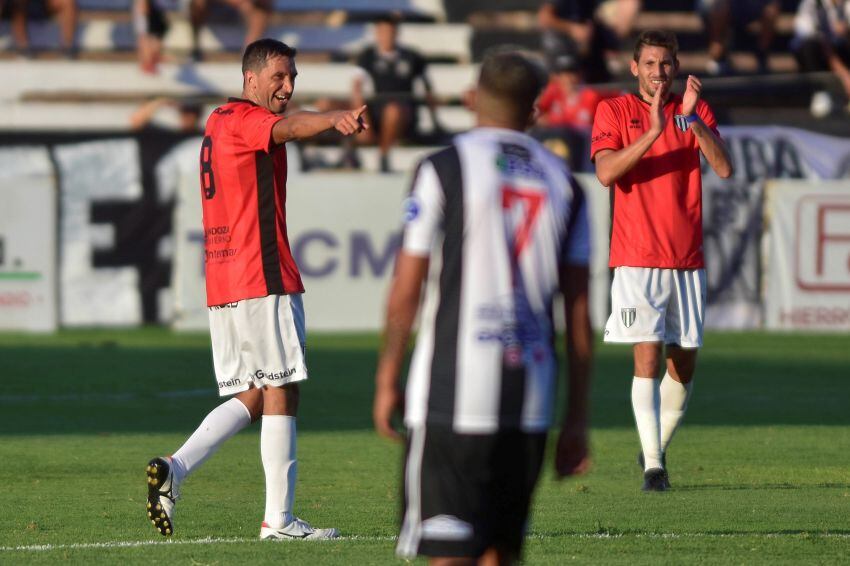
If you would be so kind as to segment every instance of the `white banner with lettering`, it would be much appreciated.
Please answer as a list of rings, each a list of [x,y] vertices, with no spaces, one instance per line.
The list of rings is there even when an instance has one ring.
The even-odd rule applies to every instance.
[[[761,252],[761,237],[763,229],[763,192],[766,179],[829,179],[845,177],[850,173],[850,140],[817,134],[791,127],[721,127],[721,134],[730,149],[735,170],[732,179],[719,179],[703,161],[704,246],[708,284],[708,303],[705,327],[727,329],[752,329],[762,327]]]
[[[55,179],[48,151],[43,147],[18,146],[9,148],[0,148],[0,247],[0,330],[22,330],[38,332],[50,332],[57,328],[56,267],[56,194]]]
[[[391,276],[395,255],[400,243],[401,205],[407,190],[406,175],[312,173],[308,175],[297,174],[294,167],[287,184],[288,231],[292,251],[301,272],[306,290],[304,300],[309,330],[345,331],[376,330],[381,328],[386,290]],[[197,144],[193,149],[186,150],[181,166],[174,164],[160,171],[161,189],[167,194],[170,176],[167,172],[179,174],[177,204],[174,217],[174,266],[172,284],[175,303],[174,327],[181,330],[199,330],[208,328],[204,281],[203,233],[197,167]]]
[[[308,175],[294,174],[288,179],[287,198],[288,224],[291,247],[306,287],[304,298],[309,330],[325,331],[375,331],[382,327],[386,295],[396,253],[400,244],[401,204],[409,187],[409,175],[312,173]],[[160,188],[164,196],[176,189],[174,265],[172,287],[175,302],[174,327],[181,330],[204,330],[209,326],[205,304],[203,261],[203,235],[197,174],[197,145],[174,155],[182,157],[159,171]],[[608,276],[607,263],[607,221],[594,223],[591,294],[593,299],[591,313],[594,325],[600,327],[607,317]],[[607,191],[601,187],[594,175],[579,175],[579,180],[586,188],[592,218],[607,218],[608,203]],[[172,180],[179,177],[180,181],[175,186]]]
[[[108,140],[58,145],[53,152],[59,171],[61,183],[60,255],[61,321],[64,326],[112,325],[121,326],[134,326],[142,323],[141,297],[138,292],[139,271],[133,267],[95,267],[95,255],[115,248],[116,228],[114,224],[96,222],[91,213],[96,203],[132,203],[142,196],[142,185],[138,143],[135,139],[113,139]]]
[[[769,183],[767,216],[769,220],[765,307],[766,325],[769,329],[786,330],[850,331],[850,180],[810,182],[792,181],[776,181]]]

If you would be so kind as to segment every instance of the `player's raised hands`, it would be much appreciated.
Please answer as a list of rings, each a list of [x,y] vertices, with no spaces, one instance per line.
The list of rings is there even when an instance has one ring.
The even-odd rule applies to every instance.
[[[363,118],[363,114],[366,110],[366,104],[354,110],[335,111],[332,119],[334,128],[344,135],[351,135],[359,133],[365,129],[369,129],[368,125]]]
[[[657,87],[651,102],[650,115],[650,130],[658,134],[659,134],[663,131],[666,124],[666,117],[664,111],[664,102],[667,92],[667,88],[666,83]]]
[[[698,101],[700,96],[702,85],[699,79],[693,75],[688,75],[687,79],[685,92],[683,98],[682,109],[682,113],[686,115],[690,115],[694,113]]]

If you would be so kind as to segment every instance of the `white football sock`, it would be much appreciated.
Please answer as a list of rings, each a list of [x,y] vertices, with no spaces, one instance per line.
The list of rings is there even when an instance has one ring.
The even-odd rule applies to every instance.
[[[172,457],[172,461],[177,482],[181,482],[199,466],[215,453],[225,441],[251,423],[250,413],[245,405],[236,398],[232,398],[211,411],[196,430]]]
[[[272,528],[282,528],[292,521],[292,511],[297,473],[296,450],[296,418],[291,416],[277,415],[264,415],[262,419],[261,440],[261,455],[266,481],[266,504],[264,521]]]
[[[673,379],[668,373],[666,373],[660,384],[660,401],[661,445],[662,453],[666,450],[674,434],[684,417],[687,407],[692,388],[693,381],[683,384]]]
[[[632,388],[632,403],[635,419],[644,457],[645,471],[654,468],[662,468],[661,457],[660,428],[660,397],[658,379],[634,377]]]

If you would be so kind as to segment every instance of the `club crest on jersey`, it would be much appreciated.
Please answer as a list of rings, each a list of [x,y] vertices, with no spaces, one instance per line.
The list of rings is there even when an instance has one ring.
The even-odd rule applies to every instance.
[[[634,323],[636,319],[636,308],[621,308],[621,319],[626,328],[631,327]]]
[[[410,196],[404,200],[402,205],[403,211],[403,221],[405,224],[413,221],[419,216],[421,209],[420,203],[416,197]]]
[[[686,132],[689,127],[689,123],[686,115],[680,114],[674,115],[674,120],[675,124],[681,131]]]

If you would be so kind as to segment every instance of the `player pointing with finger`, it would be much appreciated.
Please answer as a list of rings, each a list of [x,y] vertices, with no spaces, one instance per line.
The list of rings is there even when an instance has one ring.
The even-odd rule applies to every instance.
[[[638,81],[639,92],[603,101],[598,108],[593,126],[591,152],[599,181],[610,188],[612,222],[609,266],[614,269],[611,296],[612,312],[605,329],[605,342],[633,343],[634,365],[632,403],[642,449],[639,460],[644,469],[644,491],[663,491],[669,488],[665,452],[686,410],[695,368],[697,348],[701,347],[707,288],[703,257],[700,152],[718,176],[725,178],[733,174],[729,154],[717,131],[715,117],[707,104],[700,99],[701,83],[695,76],[688,76],[683,97],[669,91],[678,69],[676,36],[669,32],[645,31],[637,39],[631,71]],[[658,377],[663,352],[666,359],[666,373],[659,383]]]
[[[295,64],[296,50],[274,39],[261,39],[247,46],[243,58],[243,97],[231,99],[209,116],[200,153],[200,177],[205,243],[206,287],[214,365],[219,396],[235,396],[211,411],[191,437],[170,457],[153,458],[148,464],[148,516],[161,535],[174,533],[174,507],[181,483],[233,435],[262,416],[260,447],[266,487],[265,511],[259,537],[265,539],[322,539],[338,537],[337,529],[315,529],[292,513],[297,469],[295,419],[300,398],[299,383],[308,378],[305,357],[305,317],[301,298],[304,288],[289,245],[286,220],[287,141],[307,138],[333,128],[346,136],[359,133],[366,125],[360,120],[366,106],[356,110],[321,113],[303,112],[282,116],[293,93],[297,72]]]

